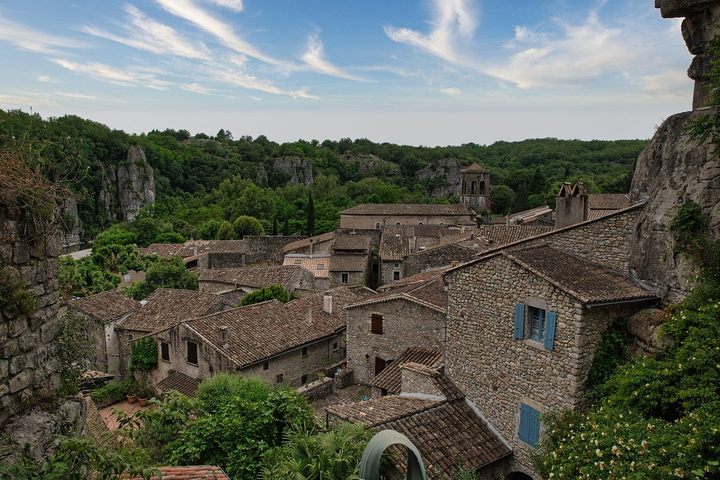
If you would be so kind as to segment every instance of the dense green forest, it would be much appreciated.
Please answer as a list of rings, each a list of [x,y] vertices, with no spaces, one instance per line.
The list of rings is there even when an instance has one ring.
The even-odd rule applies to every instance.
[[[446,171],[476,162],[491,170],[492,185],[506,185],[514,193],[509,211],[519,211],[552,202],[560,182],[582,180],[592,192],[628,192],[636,157],[648,142],[643,140],[593,141],[538,139],[515,142],[497,142],[488,146],[470,143],[460,146],[420,147],[378,143],[365,139],[317,140],[276,143],[263,136],[234,138],[228,129],[211,136],[201,133],[192,135],[186,130],[154,130],[146,134],[132,135],[73,115],[46,119],[18,111],[0,111],[0,148],[14,148],[29,156],[51,179],[65,184],[77,194],[79,218],[88,239],[114,223],[113,215],[108,216],[100,192],[108,167],[128,165],[127,152],[131,145],[141,146],[154,173],[157,203],[139,216],[154,219],[156,234],[179,234],[184,237],[217,238],[220,230],[227,238],[234,238],[237,233],[222,222],[232,223],[240,216],[256,217],[260,222],[264,233],[308,233],[307,217],[311,191],[314,202],[314,233],[321,233],[337,227],[341,210],[360,203],[410,203],[453,202],[458,200],[447,194]],[[312,169],[312,182],[291,185],[290,174],[272,165],[278,159],[289,159]]]

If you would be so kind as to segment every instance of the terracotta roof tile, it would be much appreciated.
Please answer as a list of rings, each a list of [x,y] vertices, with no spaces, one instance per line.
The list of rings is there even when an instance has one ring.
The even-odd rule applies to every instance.
[[[588,197],[588,205],[589,209],[613,210],[617,210],[629,207],[630,203],[629,194],[590,194]]]
[[[478,234],[493,242],[496,245],[504,245],[553,231],[554,227],[550,226],[511,225],[483,225],[478,228]]]
[[[419,286],[421,284],[428,282],[432,280],[441,278],[447,269],[443,268],[419,273],[405,278],[378,288],[378,292],[384,292],[397,289],[403,289],[403,292],[408,287],[414,288]]]
[[[184,325],[198,333],[239,367],[255,363],[264,359],[324,338],[341,331],[345,326],[345,316],[343,308],[362,297],[348,288],[340,287],[328,291],[306,296],[284,304],[276,300],[245,306],[188,321]],[[333,313],[329,314],[323,310],[323,295],[333,295]],[[221,327],[226,327],[230,332],[229,340],[225,343],[220,341],[218,332]],[[312,324],[307,323],[308,310],[312,310]]]
[[[352,250],[366,252],[370,251],[371,237],[366,235],[337,235],[334,240],[332,250]]]
[[[284,265],[282,266],[254,267],[221,269],[208,269],[202,270],[199,280],[201,283],[206,282],[219,283],[257,288],[273,285],[286,285],[290,280],[293,274],[303,269],[303,266],[291,265]]]
[[[442,215],[472,216],[474,218],[475,215],[469,207],[458,204],[362,204],[340,212],[341,215]]]
[[[305,256],[301,254],[289,254],[284,257],[283,266],[299,266],[308,270],[317,278],[329,278],[329,270],[330,256]]]
[[[118,293],[114,291],[109,291],[74,300],[68,303],[69,308],[74,308],[105,322],[111,321],[136,310],[141,307],[140,303],[127,296]]]
[[[158,388],[165,392],[172,390],[178,391],[180,393],[189,397],[195,397],[198,388],[201,380],[189,376],[179,372],[174,372],[166,378],[157,383]]]
[[[230,478],[223,472],[221,468],[214,466],[200,465],[202,466],[184,466],[172,467],[168,466],[160,467],[150,467],[160,472],[161,476],[151,476],[150,480],[215,480],[230,480]],[[143,476],[135,476],[125,473],[120,478],[136,480],[142,480]]]
[[[190,290],[174,289],[158,289],[149,296],[146,304],[118,325],[118,329],[132,330],[150,333],[176,325],[190,319],[216,312],[228,307],[223,297],[213,294]]]
[[[368,257],[365,255],[333,255],[330,260],[330,272],[364,272],[368,262]]]
[[[447,306],[447,301],[448,295],[444,287],[444,282],[437,277],[426,282],[420,283],[414,283],[397,288],[385,290],[377,295],[366,298],[361,301],[348,306],[348,308],[355,308],[382,302],[387,302],[401,300],[411,301],[426,306],[431,307],[444,312]]]
[[[467,167],[462,170],[461,169],[461,173],[490,173],[490,171],[477,163],[473,163]]]
[[[407,363],[413,363],[425,365],[431,368],[437,368],[442,364],[443,358],[443,352],[441,351],[417,347],[413,347],[404,351],[397,359],[374,378],[371,385],[383,389],[392,394],[397,394],[401,392],[401,381],[402,375],[401,366]]]
[[[421,398],[412,396],[391,395],[368,400],[362,402],[336,405],[327,408],[327,412],[351,423],[361,423],[370,427],[374,427],[422,412],[428,409],[441,405],[445,400]]]
[[[331,231],[323,234],[301,239],[297,241],[289,243],[281,250],[285,253],[289,252],[303,248],[309,247],[311,243],[314,244],[327,242],[333,240],[335,236],[335,232]]]
[[[566,253],[560,250],[547,246],[540,246],[534,248],[506,253],[502,254],[527,269],[541,276],[563,290],[587,304],[632,300],[653,299],[656,295],[636,285],[627,277],[597,264]]]

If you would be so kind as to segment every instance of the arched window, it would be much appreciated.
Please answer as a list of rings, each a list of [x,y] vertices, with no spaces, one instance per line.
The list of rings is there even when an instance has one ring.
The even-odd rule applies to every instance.
[[[476,192],[477,183],[474,181],[472,181],[471,186],[471,194],[475,194]]]
[[[462,194],[466,194],[467,193],[466,182],[464,179],[462,182]]]
[[[379,230],[381,226],[381,225],[378,221],[375,225],[375,228]]]
[[[479,192],[477,193],[484,194],[486,193],[486,189],[485,182],[483,181],[481,181],[479,185]]]

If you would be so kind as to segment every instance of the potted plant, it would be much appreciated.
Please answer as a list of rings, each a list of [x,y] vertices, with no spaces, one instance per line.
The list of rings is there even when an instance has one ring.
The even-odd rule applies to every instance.
[[[134,403],[137,399],[136,389],[137,387],[134,377],[130,377],[124,381],[122,387],[127,399],[128,403]]]
[[[135,392],[137,396],[141,406],[145,406],[148,399],[154,395],[154,391],[145,383],[140,383],[138,387]]]

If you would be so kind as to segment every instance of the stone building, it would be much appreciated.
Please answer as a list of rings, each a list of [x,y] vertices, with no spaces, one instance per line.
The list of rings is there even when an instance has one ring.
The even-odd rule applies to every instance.
[[[490,184],[490,171],[475,163],[474,163],[460,172],[461,181],[461,186],[459,194],[461,204],[471,208],[478,213],[488,210],[490,203],[489,198],[491,185]]]
[[[243,375],[259,377],[272,384],[300,386],[314,380],[313,375],[341,362],[345,357],[345,314],[343,307],[363,297],[351,289],[339,288],[324,292],[308,295],[284,304],[276,300],[259,303],[185,321],[168,327],[153,334],[159,345],[159,368],[152,372],[151,381],[159,383],[177,373],[199,380],[206,379],[218,372],[239,373]]]
[[[341,219],[340,228],[355,229],[379,230],[385,226],[402,225],[476,225],[475,213],[466,205],[448,204],[362,204],[340,212]]]
[[[477,260],[448,271],[445,276],[449,289],[445,362],[446,372],[512,448],[513,455],[498,472],[505,474],[518,471],[535,477],[532,460],[543,426],[539,420],[540,414],[587,407],[584,384],[602,335],[612,318],[625,318],[658,300],[654,294],[634,284],[627,275],[628,248],[619,248],[623,238],[619,235],[607,242],[605,238],[589,238],[586,244],[573,249],[572,244],[559,241],[563,235],[578,234],[576,225],[558,233],[544,235],[489,253]],[[588,243],[595,243],[594,262],[586,257]],[[580,230],[587,229],[592,223],[601,228],[606,217],[594,222],[586,222]],[[596,258],[614,253],[601,265]],[[624,228],[631,229],[631,222],[623,222]],[[608,229],[612,222],[603,225]]]
[[[398,395],[402,393],[402,374],[404,365],[410,363],[424,366],[434,370],[439,370],[444,366],[443,351],[419,347],[411,347],[406,350],[393,362],[384,369],[380,374],[376,375],[371,384],[372,388],[372,397],[376,398],[388,395]]]
[[[443,270],[421,274],[420,282],[411,277],[389,286],[379,295],[364,299],[347,307],[347,340],[348,346],[347,359],[348,365],[355,373],[355,378],[358,383],[369,385],[376,376],[410,347],[422,347],[439,350],[444,349],[447,295],[441,277]]]
[[[588,219],[589,204],[588,203],[588,196],[581,181],[573,185],[569,182],[564,182],[556,197],[556,228],[561,228],[582,222]]]
[[[109,291],[70,301],[67,305],[68,312],[74,312],[86,318],[88,327],[87,332],[90,344],[95,348],[89,360],[91,369],[107,373],[115,374],[119,373],[119,362],[118,339],[116,329],[117,324],[125,319],[141,307],[141,303],[136,301],[129,297],[113,291]]]
[[[319,290],[326,290],[330,288],[330,277],[329,273],[330,261],[331,256],[327,254],[310,255],[306,254],[288,254],[284,256],[283,266],[298,266],[308,270],[312,273],[314,282],[314,289]]]
[[[315,290],[313,273],[298,264],[291,266],[277,266],[202,270],[199,279],[199,288],[200,292],[212,293],[224,297],[229,304],[237,305],[245,295],[260,288],[275,285],[282,285],[289,293],[298,288]]]
[[[232,308],[221,296],[210,293],[179,289],[166,289],[162,288],[156,290],[149,296],[142,307],[129,316],[115,327],[118,340],[119,368],[117,374],[119,378],[126,378],[131,350],[131,342],[158,330],[164,329],[190,319]]]

